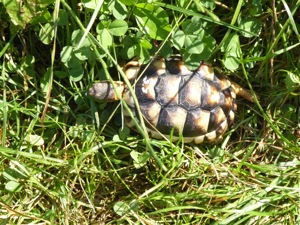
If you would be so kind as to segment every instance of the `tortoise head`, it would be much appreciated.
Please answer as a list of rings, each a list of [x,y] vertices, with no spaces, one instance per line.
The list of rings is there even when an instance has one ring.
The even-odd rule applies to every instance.
[[[119,93],[119,96],[122,96],[124,89],[124,83],[119,81],[115,81],[114,84],[114,85],[109,81],[101,81],[101,82],[93,84],[94,85],[90,88],[88,92],[90,96],[94,97],[97,100],[110,101],[114,101],[119,100],[118,95]],[[114,87],[115,85],[116,89],[115,91]],[[117,90],[118,94],[116,92]]]

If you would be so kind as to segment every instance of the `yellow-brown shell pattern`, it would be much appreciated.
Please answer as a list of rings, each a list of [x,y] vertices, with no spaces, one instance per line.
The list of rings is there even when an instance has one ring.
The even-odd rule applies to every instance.
[[[156,138],[161,138],[161,134],[168,136],[172,131],[174,136],[179,136],[181,133],[185,142],[189,142],[194,141],[195,143],[210,142],[216,142],[220,140],[227,129],[232,123],[234,119],[234,114],[236,110],[235,93],[231,86],[231,84],[226,78],[216,74],[210,64],[206,63],[202,63],[196,71],[190,71],[178,57],[167,59],[158,58],[148,65],[141,66],[137,77],[141,76],[134,87],[141,111],[144,116],[149,132]],[[136,114],[135,106],[133,102],[131,94],[125,89],[123,96],[125,100],[131,108],[133,113]],[[128,113],[125,112],[125,121],[130,128],[134,126]]]

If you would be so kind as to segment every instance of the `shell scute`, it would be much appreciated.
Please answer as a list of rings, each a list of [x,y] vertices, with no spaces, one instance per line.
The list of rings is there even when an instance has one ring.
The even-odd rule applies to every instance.
[[[173,131],[175,135],[177,135],[183,131],[185,120],[186,122],[187,111],[180,107],[177,106],[173,107],[165,107],[161,109],[158,124],[157,122],[156,128],[164,134],[169,134]]]
[[[178,93],[179,89],[179,85],[181,81],[181,77],[179,76],[164,74],[163,76],[159,76],[158,82],[157,83],[154,89],[157,95],[156,101],[157,100],[162,106],[171,105],[177,105],[179,102]]]
[[[145,118],[147,122],[153,125],[154,127],[157,126],[161,109],[161,105],[156,102],[157,101],[151,101],[153,102],[141,103],[140,106],[141,111]]]
[[[221,107],[217,106],[219,107],[217,107],[210,111],[210,115],[209,122],[208,132],[210,132],[217,129],[220,125],[221,124],[225,121],[227,121],[227,118],[224,112]]]
[[[218,136],[222,136],[222,134],[224,134],[228,128],[228,124],[227,120],[224,120],[219,126],[216,130],[217,137]]]
[[[203,110],[199,108],[194,110],[189,111],[186,120],[184,130],[184,134],[189,137],[194,137],[204,135],[208,132],[209,121],[210,116],[210,112],[206,110]]]
[[[166,69],[168,72],[168,73],[176,75],[183,75],[190,74],[191,72],[183,62],[180,57],[173,57],[169,59],[166,59]]]
[[[216,88],[218,87],[214,86],[212,82],[203,82],[201,93],[201,107],[205,109],[212,109],[219,105],[220,101],[220,91]]]
[[[202,63],[199,67],[197,71],[197,73],[200,75],[198,76],[206,80],[212,81],[216,78],[215,77],[214,71],[211,65],[207,63]]]
[[[198,78],[197,76],[183,76],[180,84],[179,93],[179,105],[188,110],[191,110],[197,108],[201,105],[201,96],[202,90],[203,80]]]
[[[215,142],[218,138],[216,131],[214,131],[216,130],[212,131],[206,134],[204,140],[206,142]]]
[[[140,102],[152,101],[156,100],[156,93],[154,88],[157,83],[158,79],[158,76],[145,76],[136,84],[135,89],[136,95],[137,95]]]
[[[230,88],[231,84],[229,80],[228,80],[224,77],[220,75],[215,75],[213,82],[215,87],[219,90],[222,91],[227,89]]]

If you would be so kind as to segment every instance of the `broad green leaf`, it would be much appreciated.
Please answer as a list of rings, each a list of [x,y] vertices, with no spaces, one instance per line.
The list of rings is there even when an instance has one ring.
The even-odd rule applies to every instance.
[[[288,72],[288,75],[293,83],[299,85],[300,85],[300,76],[298,72],[297,74],[290,72]]]
[[[284,70],[282,71],[286,72],[286,76],[285,81],[286,86],[289,92],[292,92],[297,88],[295,87],[300,85],[300,78],[299,74],[296,74],[289,71]]]
[[[127,32],[128,28],[128,23],[127,25],[126,21],[122,20],[115,20],[109,24],[108,29],[111,34],[115,36],[122,36]]]
[[[2,175],[5,179],[13,181],[17,181],[21,179],[25,179],[26,177],[26,176],[22,174],[15,168],[8,168],[3,171]]]
[[[71,42],[73,46],[77,46],[79,43],[81,39],[84,34],[85,33],[81,30],[75,30],[72,32],[71,41]],[[85,46],[90,46],[90,43],[88,39],[86,37],[80,47]]]
[[[71,46],[65,46],[62,50],[60,54],[61,58],[61,60],[64,64],[66,67],[70,68],[75,67],[82,62],[76,57],[75,58],[74,52],[74,48]]]
[[[18,192],[20,191],[22,186],[19,182],[14,181],[10,181],[6,183],[5,188],[7,191],[12,192]]]
[[[59,26],[64,26],[68,24],[68,12],[66,10],[62,9],[59,10],[59,15],[57,23]]]
[[[59,78],[66,78],[68,75],[68,73],[64,71],[54,71],[53,73],[55,74],[53,75]]]
[[[207,8],[212,9],[210,10],[214,10],[216,5],[214,0],[201,0],[201,4],[202,4]]]
[[[191,54],[184,50],[183,51],[182,49],[181,54],[183,58],[183,60],[188,68],[191,70],[196,70],[200,65],[203,60],[203,57],[201,55],[197,54]]]
[[[24,65],[23,63],[22,66],[28,67],[32,67],[35,62],[36,61],[34,56],[27,54],[25,57]]]
[[[68,135],[70,135],[70,137],[76,138],[80,136],[80,135],[83,131],[83,126],[81,125],[73,125],[75,126],[71,126],[68,131]]]
[[[240,63],[241,51],[240,47],[239,36],[235,33],[233,33],[228,36],[228,37],[221,48],[221,51],[225,53],[224,55],[223,62],[226,68],[232,71],[236,70],[238,67]]]
[[[210,58],[213,51],[215,47],[216,42],[214,38],[207,32],[205,28],[201,27],[201,20],[194,17],[192,20],[186,21],[182,26],[182,30],[177,30],[173,36],[173,42],[175,47],[184,55],[185,61],[190,69],[195,69],[200,65],[200,61],[207,60]]]
[[[225,66],[228,70],[234,71],[239,67],[240,63],[239,59],[235,57],[231,56],[228,56],[228,58],[227,56],[223,62]]]
[[[97,34],[98,32],[97,39],[101,45],[104,49],[108,49],[109,47],[113,45],[113,37],[112,35],[107,28],[107,27],[109,23],[107,23],[101,22],[97,24],[96,30]]]
[[[150,38],[158,40],[162,40],[166,39],[172,28],[171,27],[169,23],[169,18],[167,14],[164,10],[163,8],[155,6],[149,3],[141,3],[137,4],[134,10],[134,15],[136,19],[137,23],[139,27],[142,31],[150,36]]]
[[[92,54],[90,47],[86,46],[82,46],[84,47],[81,47],[75,51],[74,50],[74,54],[80,61],[84,61],[90,58],[91,58]]]
[[[127,48],[123,48],[121,51],[121,55],[126,59],[129,59],[133,58],[136,54],[137,45],[134,45]]]
[[[151,43],[147,40],[143,39],[141,39],[140,38],[139,43],[143,48],[147,49],[151,49],[152,47]]]
[[[31,23],[34,17],[37,23],[37,17],[42,16],[42,12],[46,6],[54,2],[54,0],[44,0],[28,1],[8,0],[2,0],[2,2],[5,8],[6,8],[6,12],[9,14],[11,22],[14,26],[23,28],[29,23]]]
[[[114,204],[113,209],[117,215],[122,216],[126,215],[127,214],[131,213],[131,211],[137,211],[139,206],[139,204],[138,200],[135,200],[128,205],[127,203],[119,201],[120,202],[115,203],[115,206]]]
[[[95,10],[97,6],[97,2],[100,2],[96,0],[82,0],[81,2],[84,7],[91,10]]]
[[[131,210],[133,211],[137,211],[139,206],[139,201],[137,200],[135,200],[129,204]]]
[[[71,68],[75,68],[79,66],[77,65],[81,65],[82,61],[80,60],[72,53],[70,58],[65,65],[66,67]]]
[[[122,216],[123,216],[129,213],[130,212],[130,208],[128,204],[124,202],[117,202],[113,207],[113,209],[117,215]]]
[[[43,25],[42,25],[39,33],[39,37],[42,42],[47,45],[48,44],[52,43],[52,42],[54,35],[54,28],[52,24],[48,23],[47,23]]]
[[[122,142],[122,141],[118,134],[117,134],[113,136],[112,140],[115,142]]]
[[[51,13],[48,11],[42,11],[40,15],[35,17],[31,18],[30,24],[38,24],[51,23],[53,22],[52,18],[53,20]]]
[[[130,129],[126,126],[123,126],[123,127],[119,129],[119,136],[121,140],[126,140],[130,133]]]
[[[92,140],[95,134],[93,131],[87,130],[83,130],[81,134],[80,132],[80,137],[81,141],[86,142],[90,142],[90,140]]]
[[[189,20],[185,21],[182,25],[182,30],[184,31],[185,35],[196,34],[197,34],[202,30],[204,29],[201,26],[200,20],[198,19],[194,19],[195,17],[192,18],[195,20]]]
[[[249,33],[246,33],[249,32],[250,32],[258,35],[262,27],[260,20],[250,17],[252,18],[244,18],[239,22],[240,26],[240,28],[247,32],[242,32],[241,33],[243,36],[249,38],[254,36]]]
[[[46,72],[42,77],[40,81],[40,86],[43,93],[47,93],[49,86],[49,80],[51,72],[50,74],[50,67],[49,69],[48,67]]]
[[[252,7],[248,7],[250,8],[249,13],[250,11],[250,16],[254,17],[255,16],[261,16],[259,15],[263,12],[262,7],[262,1],[260,0],[253,0],[251,1]]]
[[[126,5],[130,6],[135,4],[137,2],[134,0],[121,0],[119,1]]]
[[[126,5],[119,1],[111,1],[111,2],[108,7],[110,11],[112,11],[113,16],[117,19],[123,20],[124,19],[127,17],[128,11]]]
[[[108,49],[113,43],[113,39],[112,34],[107,30],[109,29],[104,28],[101,32],[100,31],[98,36],[97,34],[97,39],[100,43],[101,45],[104,49]]]
[[[63,48],[60,54],[61,60],[65,65],[69,60],[70,60],[72,52],[73,52],[73,47],[71,46],[67,46],[63,47]]]
[[[202,52],[198,54],[201,56],[202,60],[209,60],[212,54],[212,53],[216,46],[216,42],[214,38],[212,36],[208,35],[204,35],[203,39],[202,40],[204,47]]]
[[[289,124],[292,125],[293,125],[293,122],[291,121],[295,121],[299,118],[297,112],[298,111],[297,106],[290,104],[287,104],[283,105],[281,110],[282,110],[283,119],[285,119],[285,125]]]
[[[193,54],[200,54],[204,49],[204,45],[201,38],[196,35],[187,35],[185,39],[185,48],[187,49],[188,53]]]
[[[185,35],[183,31],[178,29],[174,34],[173,37],[173,43],[175,47],[179,50],[184,46],[185,39]]]
[[[32,145],[36,146],[40,146],[44,144],[44,140],[41,136],[34,134],[35,135],[29,134],[27,136],[26,134],[25,140],[31,144]]]
[[[140,153],[134,150],[130,152],[130,155],[134,161],[134,164],[135,168],[140,168],[144,166],[146,164],[150,157],[150,154],[151,153],[147,152]]]
[[[77,82],[81,80],[84,74],[84,71],[81,65],[82,64],[79,64],[75,67],[71,67],[69,70],[70,78],[73,82]]]
[[[125,59],[129,59],[133,58],[136,54],[135,54],[137,47],[137,43],[138,43],[136,38],[128,35],[129,36],[125,36],[122,43],[123,43],[123,48],[121,50],[121,54]]]
[[[166,41],[160,50],[160,52],[159,52],[161,56],[165,58],[169,58],[173,53],[173,51],[172,46],[170,41],[167,41],[167,43]]]
[[[135,51],[136,49],[135,55],[137,55],[137,57],[141,63],[147,63],[150,59],[150,54],[148,50],[144,48],[140,45],[137,45]]]

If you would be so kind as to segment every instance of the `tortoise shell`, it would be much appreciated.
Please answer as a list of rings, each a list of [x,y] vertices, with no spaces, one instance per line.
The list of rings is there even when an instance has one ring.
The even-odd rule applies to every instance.
[[[236,109],[236,92],[240,93],[242,89],[233,85],[230,81],[223,76],[214,72],[213,66],[205,62],[201,63],[197,70],[191,71],[185,66],[180,57],[173,57],[168,59],[156,58],[150,63],[146,65],[141,65],[135,61],[129,63],[123,68],[126,75],[131,81],[134,86],[135,94],[138,100],[140,109],[144,117],[148,131],[154,138],[161,138],[162,134],[168,137],[172,133],[172,141],[176,140],[179,135],[182,135],[184,142],[189,142],[194,141],[195,143],[210,142],[218,142],[227,129],[233,122]],[[117,95],[111,84],[104,80],[103,82],[97,83],[89,90],[89,94],[99,100],[117,100]],[[136,107],[133,100],[132,95],[122,82],[116,82],[116,89],[126,102],[130,108],[134,116],[137,116]],[[129,114],[126,110],[124,113],[126,123],[130,128],[134,128],[134,124]]]

